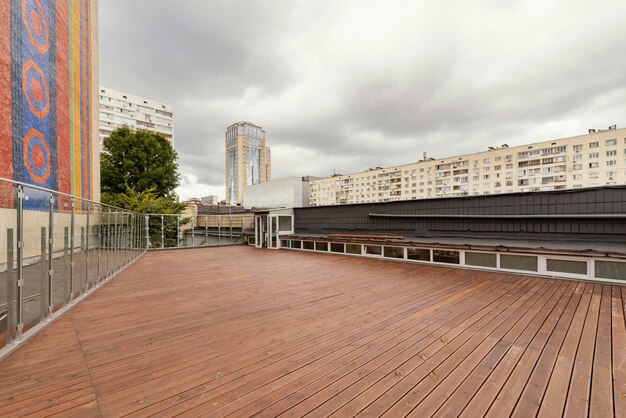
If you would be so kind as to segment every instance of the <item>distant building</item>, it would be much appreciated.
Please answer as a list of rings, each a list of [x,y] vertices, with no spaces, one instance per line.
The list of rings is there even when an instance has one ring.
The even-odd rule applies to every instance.
[[[271,158],[270,149],[267,145],[263,128],[248,122],[237,122],[228,127],[225,133],[225,179],[226,201],[231,204],[241,204],[243,200],[243,190],[246,185],[253,185],[271,180]]]
[[[209,196],[201,197],[201,199],[200,200],[202,205],[218,205],[219,202],[218,197],[217,195],[211,195]]]
[[[174,139],[174,127],[172,106],[150,99],[119,91],[101,86],[99,95],[100,117],[99,136],[101,148],[104,139],[110,135],[112,131],[121,126],[126,125],[133,128],[145,130],[157,133],[161,135],[172,142]]]
[[[606,130],[590,130],[590,134],[511,147],[505,144],[495,147],[490,147],[488,151],[439,159],[426,158],[415,163],[385,168],[378,167],[367,171],[346,175],[338,175],[310,182],[310,205],[317,206],[358,203],[366,203],[431,198],[569,189],[626,184],[626,129],[617,129],[613,126]]]
[[[244,188],[243,199],[243,207],[246,209],[257,208],[297,208],[309,206],[309,181],[319,178],[307,176],[308,177],[290,177],[271,181],[254,185],[249,185]]]

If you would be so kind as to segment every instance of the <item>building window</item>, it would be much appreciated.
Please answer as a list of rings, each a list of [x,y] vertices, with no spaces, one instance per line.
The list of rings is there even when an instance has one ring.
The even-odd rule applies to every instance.
[[[605,145],[608,146],[612,146],[617,145],[617,140],[615,139],[609,139],[605,141]]]
[[[606,151],[606,156],[608,157],[612,156],[616,156],[617,154],[617,150],[610,150]]]
[[[594,159],[599,158],[599,153],[597,152],[591,152],[593,153],[589,153],[588,155],[590,159]]]
[[[615,166],[617,165],[617,161],[615,160],[608,160],[610,161],[606,161],[606,165],[609,166]]]
[[[577,145],[574,145],[573,148],[574,152],[578,152],[582,151],[584,146],[581,144]]]
[[[589,144],[589,148],[596,148],[600,145],[599,144],[598,142],[592,142],[590,143]]]

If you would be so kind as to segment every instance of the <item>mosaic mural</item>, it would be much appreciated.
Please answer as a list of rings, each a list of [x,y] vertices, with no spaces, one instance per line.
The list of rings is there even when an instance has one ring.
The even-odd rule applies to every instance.
[[[91,2],[97,0],[0,0],[0,176],[86,198],[93,197],[92,125],[91,92],[92,39]]]

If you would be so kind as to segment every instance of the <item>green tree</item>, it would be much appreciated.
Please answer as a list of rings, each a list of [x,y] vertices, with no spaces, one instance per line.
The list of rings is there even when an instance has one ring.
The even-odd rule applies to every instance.
[[[104,149],[101,155],[101,191],[110,197],[116,194],[126,194],[129,189],[139,194],[148,191],[158,198],[169,196],[173,197],[174,190],[180,183],[180,177],[178,173],[177,154],[169,141],[159,134],[141,130],[136,130],[123,126],[112,132],[110,136],[104,139]]]

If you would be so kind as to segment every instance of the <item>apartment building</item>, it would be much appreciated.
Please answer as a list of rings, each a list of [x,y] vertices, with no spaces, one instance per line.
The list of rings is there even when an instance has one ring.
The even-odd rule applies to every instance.
[[[172,106],[168,104],[101,86],[99,96],[100,117],[99,124],[99,131],[100,147],[102,148],[103,139],[109,136],[113,130],[124,125],[157,133],[173,142],[174,138],[174,126]]]
[[[505,144],[477,153],[439,159],[429,158],[410,164],[384,168],[379,167],[362,172],[348,175],[339,175],[310,182],[310,205],[315,206],[461,196],[582,188],[606,185],[626,184],[626,128],[617,129],[613,126],[606,130],[591,130],[588,134],[512,147]]]
[[[227,128],[225,134],[225,178],[226,200],[229,204],[243,204],[243,190],[246,185],[253,185],[271,180],[271,153],[265,138],[265,132],[262,127],[253,124],[249,122],[236,122]]]

